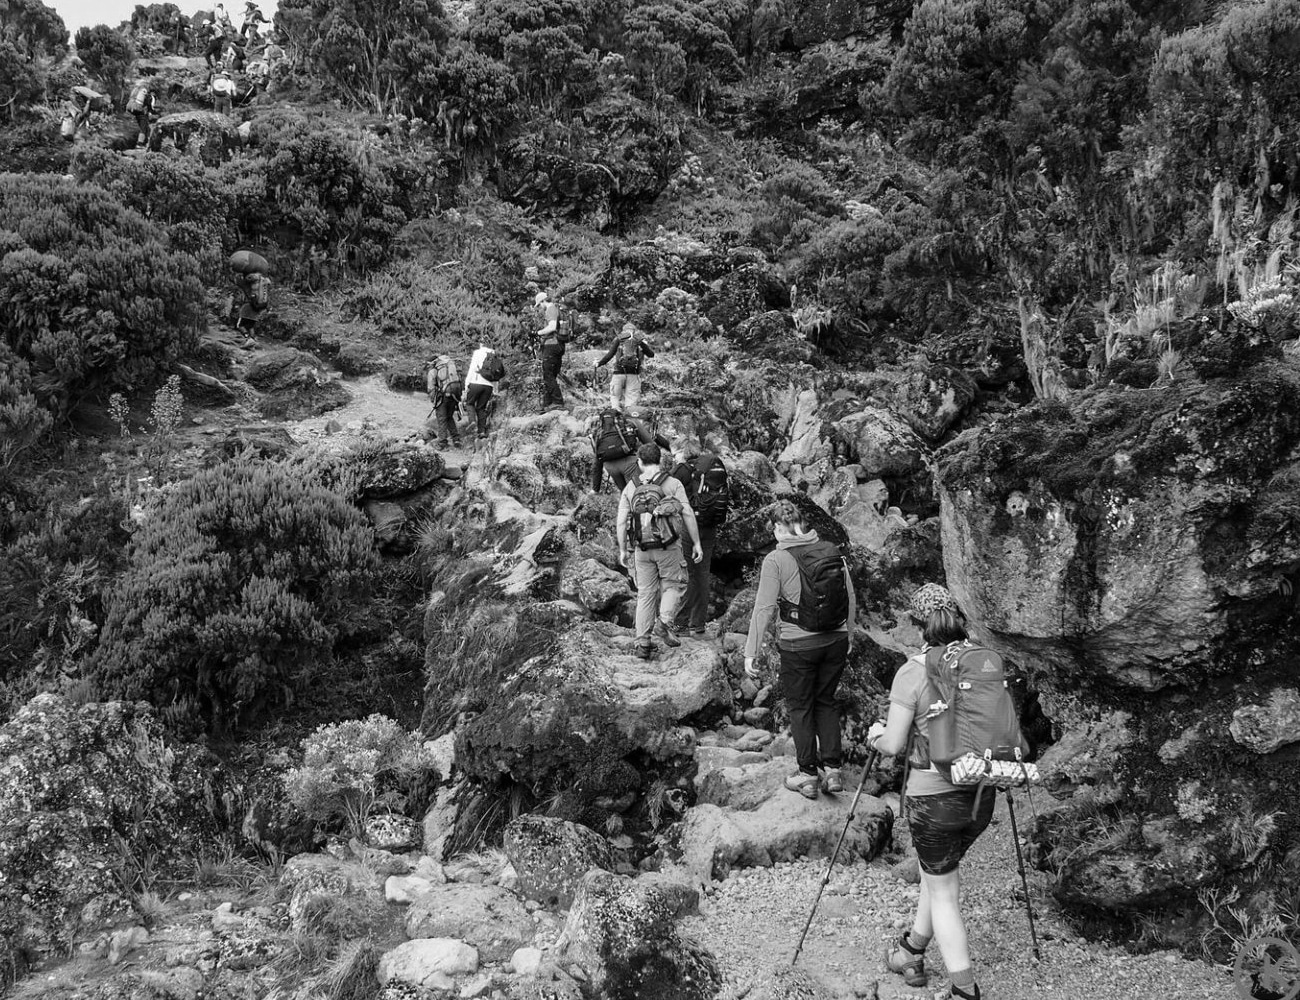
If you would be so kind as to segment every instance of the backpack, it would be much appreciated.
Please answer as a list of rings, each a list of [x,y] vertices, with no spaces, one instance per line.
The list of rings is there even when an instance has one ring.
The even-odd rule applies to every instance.
[[[636,485],[629,504],[631,516],[629,523],[630,540],[643,551],[667,548],[676,542],[679,538],[674,522],[674,515],[679,514],[681,510],[680,502],[668,496],[663,487],[669,475],[668,471],[662,471]]]
[[[136,113],[144,110],[148,102],[149,92],[147,87],[142,86],[136,88],[132,94],[125,110],[130,113]]]
[[[624,337],[620,336],[618,343],[618,351],[615,361],[615,371],[622,374],[636,374],[640,372],[642,363],[641,346],[644,340],[644,335],[639,332],[633,332]]]
[[[836,630],[847,623],[849,602],[845,574],[845,558],[838,546],[826,541],[819,541],[810,545],[796,546],[787,550],[796,562],[800,577],[800,598],[798,604],[782,598],[779,602],[781,620],[793,624],[806,632],[827,632]]]
[[[639,442],[636,430],[621,413],[611,408],[603,409],[593,423],[591,435],[596,456],[602,462],[613,461],[633,454]]]
[[[931,706],[927,714],[927,745],[917,747],[924,766],[932,764],[954,784],[1017,784],[1037,780],[1037,768],[1022,761],[1029,748],[1021,732],[1015,706],[1007,686],[1004,661],[997,652],[964,640],[926,650],[925,660],[927,683],[925,698]]]
[[[259,273],[249,275],[248,282],[250,302],[254,308],[259,309],[267,308],[269,304],[269,289],[270,283],[266,276]]]
[[[430,371],[429,388],[429,393],[431,401],[436,403],[444,397],[459,399],[464,388],[454,361],[448,355],[441,355],[436,358]]]
[[[566,344],[572,341],[573,337],[573,327],[571,314],[567,312],[561,312],[556,322],[556,327],[552,335],[556,341],[562,344]]]
[[[487,381],[495,383],[504,378],[506,373],[505,367],[495,351],[489,351],[480,366],[479,371],[480,376]]]
[[[690,495],[692,506],[699,524],[706,527],[717,527],[724,523],[729,512],[730,498],[727,471],[719,458],[713,453],[703,453],[697,460],[693,471]]]

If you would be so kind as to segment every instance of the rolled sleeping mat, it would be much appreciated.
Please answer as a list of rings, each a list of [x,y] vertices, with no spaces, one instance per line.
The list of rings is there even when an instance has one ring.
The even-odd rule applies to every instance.
[[[270,266],[267,260],[257,253],[247,250],[233,252],[229,259],[230,268],[236,273],[245,275],[254,273],[269,274]]]

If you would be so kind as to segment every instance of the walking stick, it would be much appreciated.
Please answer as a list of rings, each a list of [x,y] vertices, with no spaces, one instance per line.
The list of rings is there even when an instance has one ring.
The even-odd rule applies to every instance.
[[[1024,864],[1010,788],[1005,788],[1006,797],[1011,823],[1019,870],[1025,897],[1027,913],[1032,945],[1032,953],[1035,959],[1041,961],[1039,947],[1036,935],[1033,912]]]
[[[797,962],[823,892],[830,879],[834,865],[853,819],[867,779],[878,762],[881,754],[873,750],[863,771],[862,778],[852,801],[844,827],[837,842],[826,871],[818,888],[814,903],[799,939],[791,963],[792,968]]]

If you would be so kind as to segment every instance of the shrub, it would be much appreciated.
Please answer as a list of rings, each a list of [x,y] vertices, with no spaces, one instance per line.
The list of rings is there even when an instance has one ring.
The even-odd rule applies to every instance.
[[[75,40],[77,54],[89,72],[100,81],[115,103],[120,105],[124,99],[128,77],[131,72],[136,56],[135,47],[125,35],[102,24],[92,27],[80,27],[76,33]]]
[[[113,696],[198,708],[204,720],[219,730],[268,706],[286,701],[332,653],[337,639],[360,621],[378,566],[372,532],[361,514],[338,495],[280,465],[241,458],[199,473],[168,496],[137,537],[126,573],[112,593],[101,643],[92,670],[103,690]]]
[[[322,829],[335,829],[343,822],[354,836],[360,836],[376,806],[418,817],[425,803],[411,798],[436,781],[432,756],[424,749],[418,734],[406,733],[398,723],[378,713],[363,720],[352,720],[321,727],[302,741],[304,756],[301,766],[291,769],[284,777],[285,790],[291,803]]]
[[[149,379],[192,339],[200,321],[203,292],[194,258],[173,250],[162,228],[123,206],[105,190],[56,178],[0,174],[0,323],[7,346],[31,367],[32,390],[41,404],[61,413],[86,394],[102,389],[133,386]]]
[[[5,483],[24,452],[33,447],[52,426],[53,420],[49,412],[42,408],[32,391],[30,366],[0,342],[0,485]]]

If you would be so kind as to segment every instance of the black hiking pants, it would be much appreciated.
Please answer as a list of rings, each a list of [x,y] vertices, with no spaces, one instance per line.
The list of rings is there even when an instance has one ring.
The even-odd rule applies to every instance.
[[[486,437],[488,433],[488,428],[490,409],[493,393],[493,386],[474,383],[467,386],[464,398],[464,403],[472,412],[475,419],[476,437]]]
[[[819,766],[835,768],[840,767],[842,752],[841,717],[835,694],[847,660],[848,636],[844,633],[836,633],[830,643],[809,648],[791,648],[779,643],[780,679],[789,716],[791,733],[800,770],[806,774],[816,775]]]
[[[702,556],[698,562],[687,561],[688,579],[686,594],[677,622],[678,629],[703,630],[707,619],[711,589],[711,562],[715,546],[717,531],[716,526],[697,525]]]
[[[543,384],[543,406],[564,405],[564,400],[558,381],[561,370],[564,348],[562,344],[542,346],[540,350],[541,372]]]

